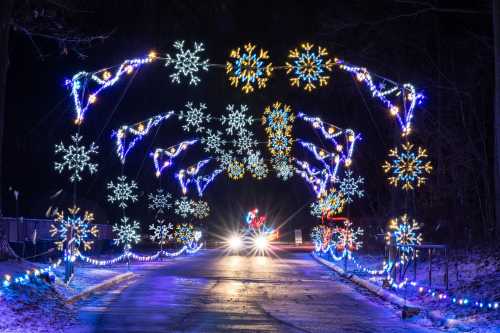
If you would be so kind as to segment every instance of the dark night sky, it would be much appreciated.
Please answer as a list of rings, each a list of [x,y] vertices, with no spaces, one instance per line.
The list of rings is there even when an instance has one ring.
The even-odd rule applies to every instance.
[[[108,1],[104,3],[89,1],[84,5],[93,11],[73,18],[73,22],[88,34],[116,30],[108,40],[84,51],[87,59],[80,59],[73,54],[60,55],[55,45],[41,41],[38,45],[47,57],[40,59],[33,44],[23,35],[13,32],[10,51],[11,65],[9,74],[5,146],[4,192],[6,196],[5,215],[14,215],[12,195],[7,190],[11,186],[22,191],[21,215],[40,218],[51,203],[48,197],[61,188],[69,195],[70,187],[66,179],[53,171],[53,145],[62,140],[66,143],[75,129],[72,124],[73,112],[69,93],[63,86],[64,79],[81,70],[93,70],[119,63],[127,58],[142,56],[152,49],[160,53],[172,52],[172,41],[183,39],[190,45],[195,41],[204,41],[211,63],[225,63],[230,49],[251,41],[269,50],[272,63],[283,64],[289,50],[305,40],[327,47],[331,54],[398,81],[411,82],[427,96],[425,106],[415,112],[416,142],[429,146],[433,140],[426,135],[419,136],[419,129],[433,124],[432,110],[437,107],[434,89],[436,72],[485,60],[474,58],[483,47],[479,36],[474,46],[461,40],[464,34],[491,37],[491,19],[487,14],[467,15],[429,13],[398,17],[418,10],[411,5],[393,2],[345,1],[258,2],[236,1]],[[334,69],[329,86],[311,94],[288,86],[288,79],[284,72],[276,72],[266,89],[247,96],[230,86],[223,70],[213,69],[201,75],[202,81],[198,88],[171,84],[167,74],[171,72],[160,63],[141,70],[118,105],[127,83],[120,84],[103,94],[98,105],[88,112],[82,131],[85,138],[97,140],[100,150],[98,175],[82,182],[78,192],[82,205],[95,208],[99,222],[114,221],[119,212],[105,203],[105,183],[120,174],[120,165],[110,138],[111,130],[123,124],[130,124],[167,110],[178,110],[189,100],[208,103],[209,113],[220,116],[227,104],[248,104],[254,116],[259,117],[265,106],[279,100],[291,105],[294,111],[320,116],[326,121],[362,132],[363,139],[354,154],[354,170],[366,178],[367,198],[360,200],[349,209],[352,216],[385,218],[390,215],[390,192],[380,167],[387,151],[394,143],[396,127],[378,101],[371,99],[366,90],[360,92],[348,75]],[[243,181],[234,182],[221,175],[205,193],[213,211],[208,223],[215,225],[240,218],[242,213],[256,205],[278,223],[312,200],[314,195],[298,175],[286,184],[272,177],[258,182],[247,175]],[[125,172],[130,177],[136,176],[142,191],[147,193],[157,187],[151,160],[147,157],[138,173],[148,148],[172,145],[189,137],[177,128],[178,122],[163,125],[156,137],[150,136],[129,154]],[[288,225],[310,227],[315,221],[304,208]],[[484,67],[476,71],[463,67],[463,75],[470,77],[485,75],[486,85],[491,82],[491,75]],[[132,216],[148,222],[144,200],[129,211]],[[180,193],[169,172],[161,184],[173,193]],[[177,165],[186,166],[199,159],[200,155],[188,153]],[[457,55],[454,64],[444,64],[442,49]],[[296,136],[314,138],[313,132],[297,126]],[[475,10],[489,11],[488,2],[478,1]],[[450,80],[460,83],[460,77],[449,74]],[[256,127],[259,138],[265,138],[261,127]],[[109,123],[108,117],[116,106]]]

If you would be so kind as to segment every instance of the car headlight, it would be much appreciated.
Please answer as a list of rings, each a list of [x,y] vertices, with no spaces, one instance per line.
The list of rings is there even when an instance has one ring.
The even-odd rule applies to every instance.
[[[253,240],[254,240],[254,245],[257,250],[262,251],[267,249],[269,245],[269,242],[266,236],[267,235],[258,234],[260,235],[256,235]]]
[[[237,250],[241,248],[243,244],[243,242],[240,235],[232,235],[227,241],[229,248],[233,250]]]

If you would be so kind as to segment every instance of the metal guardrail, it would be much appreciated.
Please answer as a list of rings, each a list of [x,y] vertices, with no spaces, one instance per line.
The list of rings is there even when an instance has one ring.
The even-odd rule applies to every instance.
[[[49,231],[51,225],[55,222],[50,219],[21,218],[3,217],[0,218],[0,222],[7,234],[8,240],[10,242],[20,242],[37,240],[45,240],[50,241],[54,240]],[[102,240],[106,240],[113,239],[112,226],[103,224],[94,224],[98,227],[99,231],[97,239]]]

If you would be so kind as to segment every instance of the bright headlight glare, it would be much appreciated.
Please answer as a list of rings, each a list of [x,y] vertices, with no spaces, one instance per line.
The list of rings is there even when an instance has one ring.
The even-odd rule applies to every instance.
[[[268,246],[269,245],[267,237],[263,235],[257,235],[256,237],[255,235],[254,241],[255,247],[259,250],[265,250]]]
[[[242,246],[242,241],[241,236],[237,235],[232,235],[228,240],[228,244],[231,249],[236,250],[240,249]]]

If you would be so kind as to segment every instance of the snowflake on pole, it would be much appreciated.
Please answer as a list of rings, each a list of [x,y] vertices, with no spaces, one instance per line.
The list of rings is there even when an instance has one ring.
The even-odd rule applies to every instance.
[[[154,232],[151,236],[150,234],[150,239],[161,246],[167,244],[167,241],[173,238],[173,225],[172,223],[164,224],[164,220],[160,220],[158,225],[152,224],[149,226],[149,230]]]
[[[228,75],[231,86],[238,87],[241,83],[241,88],[244,93],[249,93],[254,91],[254,85],[256,84],[259,89],[265,88],[273,70],[272,62],[267,63],[269,59],[268,51],[261,49],[257,54],[256,50],[256,46],[249,43],[244,46],[242,51],[241,48],[231,50],[230,55],[231,60],[226,63],[226,72]]]
[[[117,245],[123,244],[125,250],[131,249],[132,245],[139,243],[141,238],[138,232],[140,230],[140,226],[138,222],[134,220],[129,223],[129,218],[125,216],[119,221],[122,223],[113,225],[112,231],[117,234],[117,238],[114,239],[114,244]]]
[[[272,166],[273,168],[276,172],[276,176],[281,179],[285,181],[292,177],[294,174],[295,168],[292,166],[289,158],[284,156],[276,156],[271,159]]]
[[[414,219],[410,221],[409,217],[405,214],[398,218],[391,219],[388,227],[389,231],[386,234],[386,243],[391,246],[392,240],[400,253],[400,257],[403,264],[410,261],[413,257],[414,251],[416,251],[415,246],[422,244],[422,234],[419,232],[420,226]],[[418,255],[417,251],[414,255]]]
[[[175,202],[175,206],[174,213],[184,218],[186,218],[193,213],[193,201],[189,199],[186,197],[180,197],[182,198],[176,200]]]
[[[202,200],[198,200],[200,201],[193,201],[192,204],[192,215],[197,219],[203,219],[209,216],[210,212],[210,208],[207,202]]]
[[[195,239],[194,234],[194,230],[193,225],[184,223],[183,224],[177,225],[174,233],[174,237],[178,243],[185,244],[183,245],[191,244]]]
[[[290,50],[288,58],[293,62],[291,63],[286,62],[286,73],[293,75],[290,79],[291,86],[301,87],[300,86],[302,82],[304,90],[310,92],[318,87],[316,86],[326,86],[330,77],[326,72],[331,72],[334,62],[330,59],[325,59],[324,57],[328,56],[328,52],[325,48],[318,46],[317,51],[314,51],[314,44],[305,43],[300,46],[301,50],[298,49]]]
[[[137,193],[136,195],[135,192],[138,188],[137,183],[133,180],[127,182],[127,176],[119,176],[115,185],[112,181],[107,184],[108,190],[111,190],[111,194],[108,195],[107,200],[112,203],[118,203],[118,206],[123,209],[127,207],[127,202],[136,202],[138,199]]]
[[[344,177],[340,181],[339,188],[341,193],[342,192],[347,203],[352,203],[354,197],[362,198],[364,195],[364,190],[360,187],[364,184],[364,179],[360,176],[356,177],[358,178],[353,177],[353,174],[351,170],[347,170]]]
[[[225,132],[230,135],[235,135],[235,132],[244,134],[247,130],[246,126],[252,124],[254,120],[251,115],[247,115],[248,108],[246,105],[242,105],[238,108],[235,107],[235,105],[229,104],[226,108],[229,114],[221,116],[221,124],[226,126]]]
[[[86,168],[91,175],[97,172],[98,163],[91,163],[91,155],[98,153],[98,147],[92,142],[88,148],[85,146],[80,144],[82,137],[77,133],[71,137],[73,144],[66,147],[62,142],[55,146],[55,153],[57,154],[62,153],[62,162],[55,162],[54,166],[55,170],[61,173],[66,169],[72,173],[70,179],[71,182],[77,182],[82,181],[81,174]]]
[[[185,106],[187,110],[181,110],[177,118],[184,121],[182,127],[184,131],[189,132],[193,130],[196,132],[203,132],[205,129],[204,123],[209,123],[211,120],[211,115],[204,112],[207,108],[206,103],[201,103],[196,107],[193,102],[187,102],[186,106]]]
[[[417,188],[426,183],[427,178],[424,176],[432,171],[432,166],[430,161],[424,161],[428,157],[426,149],[418,146],[417,151],[413,151],[414,145],[408,142],[401,145],[402,151],[398,153],[398,148],[391,149],[388,156],[392,158],[391,162],[385,161],[382,167],[385,173],[391,174],[388,178],[390,184],[396,187],[401,186],[403,190],[414,190],[415,184]]]
[[[207,152],[210,152],[219,153],[223,151],[223,147],[226,143],[226,142],[222,137],[222,132],[217,130],[218,131],[213,131],[210,128],[205,131],[206,135],[205,136],[201,138],[201,143],[205,145],[204,149],[206,153]]]
[[[157,189],[156,193],[150,193],[148,194],[148,198],[150,202],[148,206],[149,209],[156,211],[159,213],[164,213],[164,211],[169,209],[172,207],[171,198],[172,200],[172,196],[169,192],[164,192],[163,189]]]
[[[334,228],[334,240],[337,250],[342,251],[346,250],[349,251],[359,250],[361,247],[363,242],[359,238],[365,233],[362,229],[358,227],[357,229],[353,228],[353,224],[350,220],[346,219],[344,222],[343,226],[337,227]]]
[[[57,236],[59,240],[55,242],[58,250],[62,251],[65,245],[74,244],[77,249],[83,246],[83,250],[90,250],[94,241],[89,239],[92,237],[97,237],[98,230],[96,225],[91,225],[91,223],[94,219],[93,213],[85,212],[83,216],[77,215],[80,209],[75,206],[72,208],[68,208],[69,214],[65,216],[64,211],[57,212],[55,220],[56,224],[51,225],[50,233],[52,237]]]
[[[194,46],[193,50],[188,49],[184,50],[184,41],[176,41],[174,44],[174,48],[178,50],[174,57],[166,53],[165,66],[173,64],[176,71],[170,77],[173,83],[181,83],[181,76],[185,77],[189,77],[189,85],[196,85],[201,81],[197,74],[199,72],[203,70],[208,72],[209,63],[209,59],[201,60],[199,54],[205,50],[203,43],[194,42]]]

